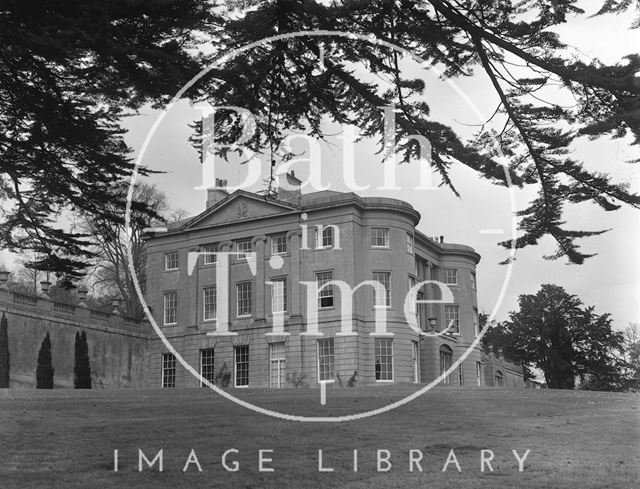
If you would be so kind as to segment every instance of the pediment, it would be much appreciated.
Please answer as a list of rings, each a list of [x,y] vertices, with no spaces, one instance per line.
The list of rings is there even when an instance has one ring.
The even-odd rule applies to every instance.
[[[194,218],[185,225],[183,229],[229,223],[258,218],[273,216],[279,214],[295,211],[297,208],[289,204],[272,198],[268,198],[242,191],[237,191],[218,203]]]

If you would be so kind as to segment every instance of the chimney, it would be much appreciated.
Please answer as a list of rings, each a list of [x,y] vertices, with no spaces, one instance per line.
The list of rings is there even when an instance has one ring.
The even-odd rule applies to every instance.
[[[281,174],[278,177],[278,181],[277,198],[288,202],[294,205],[299,206],[301,203],[301,182],[295,175],[294,170],[289,173]]]
[[[497,349],[497,356],[498,358],[502,358],[503,356],[503,348],[499,347]]]
[[[439,238],[439,242],[442,244],[444,241],[444,236],[440,236]]]
[[[227,184],[227,180],[216,178],[215,187],[208,189],[206,205],[207,209],[218,203],[229,195],[226,189]]]

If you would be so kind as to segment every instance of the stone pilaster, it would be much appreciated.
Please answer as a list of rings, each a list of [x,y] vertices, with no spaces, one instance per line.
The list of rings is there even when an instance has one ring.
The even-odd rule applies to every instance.
[[[302,287],[301,283],[302,278],[301,273],[301,253],[303,252],[300,248],[301,230],[296,230],[287,232],[288,247],[290,254],[290,289],[291,293],[290,308],[290,317],[302,316]]]
[[[256,259],[255,279],[254,283],[253,292],[255,298],[254,315],[255,320],[261,321],[266,319],[265,303],[267,294],[267,287],[265,283],[265,271],[266,245],[267,237],[263,235],[261,236],[257,236],[252,239],[252,249],[254,250]]]

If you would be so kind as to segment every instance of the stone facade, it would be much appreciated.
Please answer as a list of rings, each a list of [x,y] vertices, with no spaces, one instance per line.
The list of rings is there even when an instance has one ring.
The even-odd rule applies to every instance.
[[[231,387],[288,387],[302,377],[304,385],[317,386],[322,379],[345,383],[357,372],[358,386],[379,383],[430,383],[467,351],[478,333],[475,267],[481,257],[470,247],[429,238],[416,229],[421,217],[409,203],[394,199],[361,197],[355,194],[326,191],[304,194],[294,189],[269,197],[238,190],[230,195],[220,188],[210,190],[206,210],[197,216],[154,231],[147,236],[148,266],[147,302],[157,326],[178,354],[195,370],[212,380],[228,369]],[[200,381],[178,363],[161,340],[151,339],[149,380],[152,386],[200,386]],[[452,385],[478,386],[486,384],[480,349],[475,347],[446,382]],[[411,299],[405,312],[405,300],[411,286],[424,281],[445,282],[453,297],[446,298],[438,285],[430,282],[419,288],[417,300],[444,301],[416,305]],[[319,294],[312,288],[325,280],[342,281],[350,288],[342,291],[335,284]],[[406,321],[413,314],[419,328],[432,334],[423,338]],[[376,330],[376,313],[386,312],[386,329]],[[369,280],[387,284],[376,293],[372,284],[358,285]],[[353,289],[351,309],[341,310]],[[317,329],[312,316],[317,309]]]

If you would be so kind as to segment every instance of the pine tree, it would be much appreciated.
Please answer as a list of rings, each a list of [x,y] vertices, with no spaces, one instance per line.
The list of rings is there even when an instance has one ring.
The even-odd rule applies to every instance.
[[[38,360],[36,372],[36,389],[53,389],[54,385],[54,369],[52,365],[51,343],[48,331],[42,343],[38,355]]]
[[[92,387],[91,378],[91,373],[86,334],[84,330],[80,333],[76,332],[75,341],[75,353],[74,376],[74,387],[77,389],[89,389]]]
[[[0,388],[8,388],[10,385],[10,358],[8,336],[8,322],[4,312],[0,321]]]

